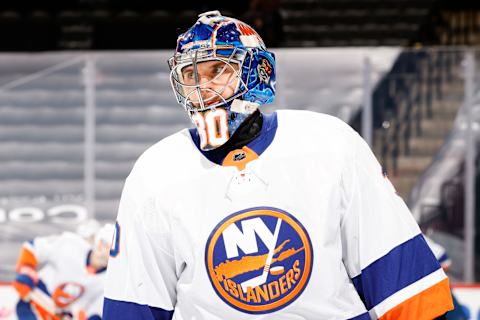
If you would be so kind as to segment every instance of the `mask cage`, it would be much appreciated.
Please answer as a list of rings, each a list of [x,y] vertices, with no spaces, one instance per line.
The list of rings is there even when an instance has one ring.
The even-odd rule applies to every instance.
[[[252,53],[246,49],[230,46],[218,46],[214,49],[208,48],[193,50],[183,53],[178,53],[168,60],[170,68],[170,81],[174,92],[178,102],[183,105],[185,109],[190,115],[197,112],[214,109],[217,107],[223,107],[236,98],[245,94],[248,90],[247,83],[248,85],[249,72],[244,72],[250,69],[250,65],[244,65],[252,63]],[[212,78],[205,82],[200,83],[197,70],[198,64],[208,61],[221,61],[224,65],[222,71]],[[223,75],[228,68],[236,74],[218,91],[208,88],[209,85]],[[193,66],[194,84],[188,84],[183,80],[182,69]],[[221,93],[236,80],[239,80],[233,94],[229,97],[223,97]],[[202,96],[202,92],[206,92],[210,95],[205,99]]]

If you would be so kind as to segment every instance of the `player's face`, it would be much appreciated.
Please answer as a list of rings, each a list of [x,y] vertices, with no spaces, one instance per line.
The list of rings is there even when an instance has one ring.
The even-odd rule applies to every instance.
[[[188,65],[181,70],[182,81],[185,86],[185,94],[195,107],[201,106],[199,95],[205,106],[208,106],[231,97],[235,92],[237,88],[239,80],[238,73],[239,68],[238,64],[231,62],[228,63],[220,60],[212,60],[198,63],[194,65]]]

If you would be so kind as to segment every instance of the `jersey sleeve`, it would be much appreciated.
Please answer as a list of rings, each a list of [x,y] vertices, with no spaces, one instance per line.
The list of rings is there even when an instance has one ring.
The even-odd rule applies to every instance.
[[[427,244],[416,222],[402,199],[398,196],[369,147],[358,134],[352,133],[351,152],[342,172],[343,207],[344,211],[341,222],[342,252],[345,267],[360,297],[364,303],[372,319],[395,319],[399,320],[416,319],[432,319],[445,313],[453,308],[448,279]]]
[[[105,286],[105,296],[103,312],[103,319],[171,319],[176,301],[175,290],[177,278],[174,260],[171,245],[169,225],[164,212],[153,197],[149,195],[148,189],[143,182],[142,178],[135,168],[127,179],[122,193],[115,230],[115,234],[110,253]]]

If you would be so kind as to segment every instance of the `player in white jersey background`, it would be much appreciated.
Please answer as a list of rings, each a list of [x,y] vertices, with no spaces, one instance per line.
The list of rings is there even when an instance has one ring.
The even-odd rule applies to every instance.
[[[24,244],[17,262],[17,276],[13,285],[20,297],[16,310],[19,320],[44,319],[59,319],[92,320],[101,319],[103,303],[103,295],[105,271],[113,232],[113,225],[107,224],[102,227],[95,220],[90,220],[78,227],[78,233],[67,232],[57,235],[36,238]]]
[[[261,114],[259,106],[272,102],[275,95],[275,58],[254,30],[242,22],[214,11],[201,14],[193,27],[179,37],[175,53],[170,61],[172,86],[178,100],[182,104],[195,125],[195,129],[185,129],[155,144],[139,158],[126,181],[120,204],[107,273],[104,309],[104,319],[276,319],[431,319],[442,316],[452,308],[448,279],[429,248],[410,212],[389,182],[368,146],[348,125],[333,117],[305,111],[279,111],[272,114]]]

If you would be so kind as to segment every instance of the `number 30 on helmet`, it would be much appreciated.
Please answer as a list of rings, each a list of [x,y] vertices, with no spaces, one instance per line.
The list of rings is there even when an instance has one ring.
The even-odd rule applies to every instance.
[[[173,57],[169,58],[170,74],[170,81],[177,100],[184,107],[197,129],[200,139],[202,149],[207,151],[217,148],[227,142],[244,121],[261,105],[273,102],[275,95],[275,58],[273,53],[267,51],[262,39],[250,26],[238,20],[223,16],[217,11],[211,11],[199,15],[197,22],[187,31],[178,37],[176,51]]]

